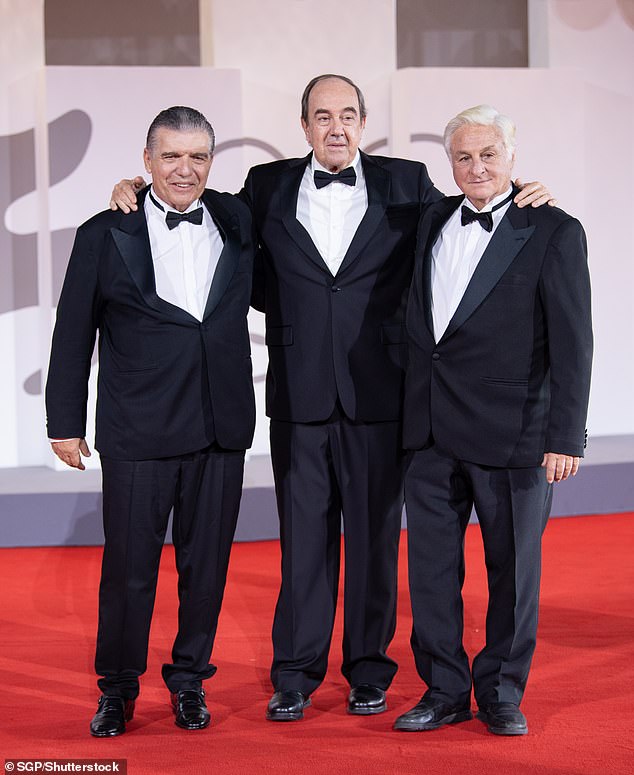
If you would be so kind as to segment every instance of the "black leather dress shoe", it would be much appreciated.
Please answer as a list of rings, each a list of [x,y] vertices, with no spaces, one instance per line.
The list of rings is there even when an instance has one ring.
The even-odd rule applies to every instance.
[[[472,714],[468,702],[457,704],[447,702],[443,700],[424,696],[414,708],[397,718],[393,726],[393,730],[406,731],[424,731],[436,729],[448,724],[454,724],[472,719]]]
[[[276,691],[267,705],[266,719],[273,721],[294,721],[302,719],[304,708],[311,706],[311,699],[299,691]]]
[[[527,722],[525,716],[516,704],[508,702],[497,702],[486,705],[480,708],[477,713],[477,717],[485,723],[491,733],[498,735],[526,735],[528,731]]]
[[[175,714],[175,724],[181,728],[189,730],[194,730],[206,728],[210,723],[211,717],[205,702],[205,692],[201,689],[185,689],[171,694],[171,699],[173,710]]]
[[[126,722],[133,718],[135,704],[135,700],[127,700],[121,697],[115,696],[102,695],[98,702],[98,709],[90,724],[90,732],[92,736],[99,737],[109,737],[121,735],[126,731]]]
[[[351,689],[348,699],[347,712],[354,715],[372,715],[381,713],[387,710],[386,693],[383,689],[369,684],[361,684]]]

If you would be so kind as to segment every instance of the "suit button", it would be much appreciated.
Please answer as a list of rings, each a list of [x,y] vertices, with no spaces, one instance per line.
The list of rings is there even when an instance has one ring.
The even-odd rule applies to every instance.
[[[434,352],[432,355],[432,359],[434,360],[438,360],[440,359],[440,355],[438,352]]]
[[[342,290],[340,287],[336,286],[331,286],[331,292],[336,293],[334,292],[338,292]]]

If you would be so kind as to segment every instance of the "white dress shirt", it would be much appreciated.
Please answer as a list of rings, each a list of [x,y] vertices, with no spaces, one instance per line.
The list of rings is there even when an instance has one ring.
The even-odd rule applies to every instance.
[[[492,232],[487,232],[477,220],[465,226],[461,226],[461,210],[463,205],[477,212],[477,210],[466,197],[443,227],[432,249],[432,269],[431,273],[432,295],[432,314],[435,339],[437,343],[442,337],[464,294],[474,272],[496,229],[511,203],[510,202],[492,213],[493,225]],[[494,206],[508,197],[512,190],[510,186],[503,194],[499,195],[478,212],[491,211]]]
[[[354,168],[357,178],[354,186],[335,181],[320,189],[315,186],[313,174],[316,169],[328,172],[312,155],[311,163],[307,166],[300,185],[296,213],[297,219],[307,231],[332,275],[336,275],[355,234],[367,209],[368,202],[366,185],[360,155],[358,151],[350,166]]]
[[[196,200],[187,208],[187,212],[203,206],[203,221],[201,226],[184,221],[170,231],[165,222],[166,213],[174,209],[161,200],[152,188],[150,193],[165,210],[161,211],[148,195],[144,203],[154,270],[157,295],[164,300],[187,311],[197,320],[202,321],[211,284],[223,246],[223,241],[217,226],[200,200]]]

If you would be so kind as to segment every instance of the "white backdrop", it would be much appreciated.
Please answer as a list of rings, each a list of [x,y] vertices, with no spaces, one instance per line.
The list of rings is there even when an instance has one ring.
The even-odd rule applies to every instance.
[[[219,144],[236,139],[236,146],[217,155],[209,182],[218,189],[237,191],[250,164],[269,161],[273,152],[286,156],[303,155],[308,150],[299,125],[299,94],[310,77],[324,71],[344,72],[357,81],[365,93],[370,113],[362,147],[424,160],[440,189],[454,191],[446,159],[439,144],[411,136],[440,134],[447,119],[464,107],[488,100],[519,123],[517,172],[522,178],[545,180],[566,210],[580,217],[589,236],[596,343],[596,354],[589,424],[590,435],[634,434],[634,262],[634,221],[631,210],[634,158],[629,150],[634,132],[634,17],[631,4],[620,0],[529,0],[531,64],[542,69],[395,70],[394,0],[348,0],[344,7],[336,0],[280,0],[274,4],[253,0],[205,0],[212,23],[205,35],[215,68],[44,68],[41,0],[0,1],[0,159],[9,166],[1,172],[10,185],[32,164],[35,185],[9,203],[2,215],[9,254],[15,248],[11,241],[37,234],[37,306],[20,304],[0,312],[0,428],[0,467],[53,463],[45,440],[43,404],[35,376],[46,364],[51,324],[53,263],[51,241],[106,205],[113,180],[142,172],[141,155],[147,124],[159,110],[173,103],[190,103],[207,114],[217,130]],[[80,160],[61,174],[58,148],[48,148],[49,123],[70,114],[89,118],[90,132],[84,149],[74,148]],[[262,407],[262,378],[265,366],[261,316],[254,312],[252,323],[259,416],[254,452],[267,452],[267,428]],[[34,129],[32,158],[9,158],[10,141]],[[350,30],[363,26],[363,44],[350,46]],[[338,19],[324,33],[315,21],[325,17]],[[56,183],[49,187],[51,163]],[[3,283],[15,283],[14,275],[2,278]],[[16,258],[12,273],[22,271]]]

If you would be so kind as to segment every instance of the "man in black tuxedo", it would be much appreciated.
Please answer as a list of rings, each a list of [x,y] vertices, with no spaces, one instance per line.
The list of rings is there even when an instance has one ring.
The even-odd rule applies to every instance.
[[[102,695],[89,731],[98,738],[120,735],[133,714],[140,676],[146,669],[149,631],[161,552],[170,512],[173,508],[173,537],[179,580],[179,624],[170,662],[161,671],[171,695],[176,724],[184,729],[204,729],[210,720],[201,683],[217,670],[210,661],[241,493],[245,449],[251,445],[255,416],[247,316],[251,291],[253,255],[252,222],[248,208],[235,197],[205,189],[214,151],[214,131],[203,115],[191,108],[175,107],[161,112],[150,126],[143,158],[153,185],[142,193],[140,209],[129,214],[102,212],[79,227],[58,306],[46,393],[48,432],[54,452],[69,466],[84,469],[81,456],[89,454],[85,439],[87,386],[95,337],[99,331],[99,371],[95,445],[101,454],[105,541],[99,599],[99,623],[95,664]]]
[[[269,721],[298,721],[326,673],[338,591],[342,514],[345,538],[343,673],[351,687],[346,710],[355,715],[370,715],[386,711],[386,691],[398,667],[386,652],[395,630],[397,561],[403,499],[404,455],[401,448],[401,417],[406,347],[404,309],[412,271],[416,229],[421,212],[443,195],[432,184],[424,163],[362,154],[358,149],[367,118],[364,97],[358,87],[345,76],[327,74],[311,79],[302,96],[301,123],[312,152],[307,157],[264,164],[250,170],[240,195],[251,207],[260,247],[256,259],[253,305],[266,313],[266,342],[269,354],[266,394],[282,550],[282,580],[273,626],[274,652],[271,677],[275,692],[266,710]],[[127,180],[114,189],[111,206],[134,207],[134,194]],[[550,198],[541,186],[528,185],[523,204]]]
[[[326,75],[313,78],[303,93],[301,121],[312,155],[254,167],[248,174],[242,194],[251,207],[260,243],[254,282],[254,305],[265,312],[269,363],[266,398],[282,543],[282,581],[273,626],[274,655],[271,676],[275,691],[266,713],[272,722],[301,718],[311,695],[325,677],[336,605],[340,556],[340,527],[343,514],[345,550],[343,673],[351,687],[346,710],[355,715],[372,715],[387,709],[385,692],[398,667],[385,653],[395,630],[397,557],[403,499],[404,454],[401,449],[401,415],[406,348],[404,305],[411,277],[416,226],[421,212],[441,197],[422,163],[367,155],[358,150],[367,117],[363,95],[353,82],[342,76]]]
[[[456,182],[465,195],[447,198],[430,207],[420,225],[406,324],[410,342],[404,405],[404,447],[415,451],[406,476],[410,588],[413,613],[412,646],[418,671],[428,688],[418,705],[395,720],[395,729],[409,731],[429,730],[471,718],[470,702],[472,683],[480,717],[495,735],[523,735],[528,729],[520,706],[536,641],[542,536],[549,515],[553,483],[576,473],[584,448],[592,353],[590,291],[584,230],[578,221],[557,208],[518,209],[513,201],[514,125],[490,106],[479,106],[460,113],[446,126],[445,143]],[[483,537],[489,592],[485,646],[470,666],[462,643],[463,623],[464,533],[474,505]]]

